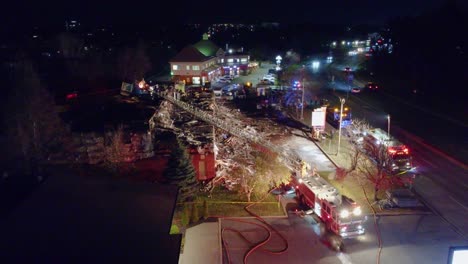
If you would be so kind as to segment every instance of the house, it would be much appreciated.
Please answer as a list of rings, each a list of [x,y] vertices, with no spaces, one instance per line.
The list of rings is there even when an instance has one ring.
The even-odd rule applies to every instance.
[[[226,45],[226,52],[208,39],[208,34],[204,34],[203,39],[196,43],[185,47],[173,58],[169,61],[171,69],[172,78],[174,82],[182,82],[186,84],[204,85],[209,82],[213,81],[216,77],[224,75],[235,75],[245,74],[252,65],[250,62],[250,56],[244,53],[242,48],[238,48]]]
[[[195,47],[195,45],[189,45],[185,47],[174,57],[169,61],[171,69],[172,80],[175,82],[182,82],[186,84],[204,85],[219,76],[223,74],[222,69],[218,64],[218,59],[217,55],[222,56],[222,49],[217,50],[214,44],[206,38],[206,42],[201,42],[197,43],[200,50]],[[214,53],[213,50],[216,50]]]

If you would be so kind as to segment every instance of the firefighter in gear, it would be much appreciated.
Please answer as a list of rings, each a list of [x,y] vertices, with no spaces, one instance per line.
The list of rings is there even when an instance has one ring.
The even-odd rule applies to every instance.
[[[310,165],[306,162],[302,160],[300,164],[301,164],[301,178],[307,175],[307,171],[310,170]]]

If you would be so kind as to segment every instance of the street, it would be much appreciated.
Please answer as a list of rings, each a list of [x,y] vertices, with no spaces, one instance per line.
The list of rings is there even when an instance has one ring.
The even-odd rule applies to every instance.
[[[409,146],[413,154],[413,158],[414,162],[417,167],[417,172],[425,179],[422,181],[417,181],[414,186],[415,190],[427,201],[432,205],[434,209],[457,228],[468,239],[468,224],[465,219],[468,219],[468,186],[466,183],[468,179],[467,168],[465,164],[454,159],[427,143],[432,141],[427,139],[423,139],[407,131],[403,126],[409,121],[418,119],[418,125],[423,119],[425,124],[433,124],[443,122],[443,126],[447,128],[451,127],[451,131],[459,131],[452,136],[456,138],[465,130],[457,124],[437,117],[437,116],[424,114],[417,110],[411,109],[407,109],[406,114],[407,118],[400,121],[397,116],[392,118],[391,134]],[[363,93],[356,95],[350,95],[346,103],[352,109],[353,117],[367,120],[372,126],[381,128],[387,131],[387,113],[382,110],[385,106],[382,102],[370,96],[362,97]],[[403,108],[405,104],[399,104],[398,101],[391,101],[396,104],[395,108]],[[436,134],[440,131],[435,131],[430,128],[429,132]],[[328,94],[328,98],[333,99],[334,95]],[[419,129],[429,129],[423,127]]]

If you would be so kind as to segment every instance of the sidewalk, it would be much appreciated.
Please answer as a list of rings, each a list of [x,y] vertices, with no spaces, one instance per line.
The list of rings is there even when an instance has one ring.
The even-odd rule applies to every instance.
[[[402,209],[381,210],[379,206],[371,206],[368,202],[373,203],[373,185],[367,181],[363,181],[361,186],[356,176],[357,172],[350,173],[344,180],[340,181],[335,180],[332,171],[335,172],[336,167],[347,168],[351,165],[349,153],[354,148],[348,141],[346,137],[342,135],[340,146],[340,153],[337,155],[338,147],[338,131],[327,123],[325,131],[329,133],[333,130],[335,136],[331,139],[324,139],[318,142],[308,139],[300,144],[295,150],[302,157],[313,166],[316,165],[321,176],[323,177],[339,190],[341,194],[348,196],[361,205],[364,213],[369,214],[373,213],[372,207],[373,207],[377,215],[390,215],[413,214],[427,214],[428,212],[424,210]],[[301,148],[305,148],[309,145],[308,149],[312,149],[311,143],[319,150],[320,154],[315,152],[313,160],[309,158],[301,152]],[[310,127],[311,123],[311,111],[304,111],[304,120],[296,120]],[[365,189],[368,197],[367,200],[363,189]],[[330,164],[332,164],[332,169],[330,169]]]
[[[217,220],[216,222],[206,222],[186,229],[184,249],[179,259],[179,264],[216,264],[220,263],[221,257],[220,242],[219,224]]]

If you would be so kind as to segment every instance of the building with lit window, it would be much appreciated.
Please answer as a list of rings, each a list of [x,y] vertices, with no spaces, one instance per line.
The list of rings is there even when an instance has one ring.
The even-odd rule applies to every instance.
[[[185,47],[174,57],[169,61],[171,69],[172,80],[175,82],[184,82],[185,84],[204,85],[219,76],[226,75],[239,75],[247,72],[249,61],[249,56],[243,53],[243,49],[233,49],[231,48],[226,52],[208,39],[208,35],[204,34],[202,40],[192,45],[189,45]]]

